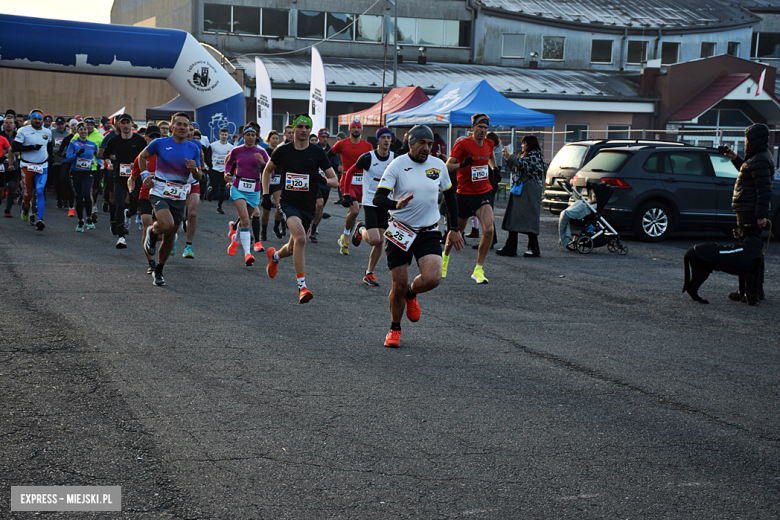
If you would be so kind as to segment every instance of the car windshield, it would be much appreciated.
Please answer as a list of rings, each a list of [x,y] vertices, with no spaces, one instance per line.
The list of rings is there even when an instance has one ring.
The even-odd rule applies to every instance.
[[[626,161],[630,158],[631,154],[627,152],[607,151],[602,151],[582,168],[586,170],[598,172],[615,172],[619,170]]]
[[[549,166],[549,170],[552,171],[558,169],[579,169],[586,154],[588,149],[586,146],[578,145],[569,145],[563,147],[555,156]]]

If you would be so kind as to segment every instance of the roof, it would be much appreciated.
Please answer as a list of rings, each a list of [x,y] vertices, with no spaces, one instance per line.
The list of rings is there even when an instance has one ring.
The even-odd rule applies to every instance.
[[[339,116],[339,125],[347,125],[356,119],[361,121],[365,125],[384,125],[385,118],[387,114],[406,110],[413,108],[425,102],[429,99],[420,87],[404,87],[392,89],[382,100],[371,107],[360,112],[348,114],[343,114]]]
[[[554,22],[582,25],[594,25],[618,28],[665,28],[679,29],[737,25],[760,22],[759,18],[742,9],[738,4],[728,0],[702,0],[694,2],[690,0],[480,0],[479,3],[486,8]],[[776,2],[775,0],[757,0],[750,2],[759,4]]]
[[[448,83],[486,79],[494,89],[511,98],[586,99],[603,101],[607,99],[639,101],[638,86],[628,79],[628,75],[612,72],[518,68],[467,64],[431,63],[424,65],[404,62],[398,65],[398,86],[419,86],[429,94],[435,94]],[[329,90],[381,92],[383,65],[381,60],[322,57]],[[310,82],[311,60],[309,56],[261,56],[271,78],[272,86],[277,89],[292,88],[307,89]],[[244,68],[247,76],[255,77],[254,55],[244,55],[237,60]],[[388,63],[385,84],[391,84],[393,75],[392,63]]]
[[[689,121],[698,117],[706,112],[718,103],[729,94],[750,77],[750,73],[724,73],[719,77],[709,86],[682,107],[677,110],[669,116],[669,121]]]
[[[178,112],[184,112],[190,114],[191,117],[194,117],[195,109],[191,106],[189,102],[179,95],[163,105],[146,109],[146,120],[171,118],[169,117]]]

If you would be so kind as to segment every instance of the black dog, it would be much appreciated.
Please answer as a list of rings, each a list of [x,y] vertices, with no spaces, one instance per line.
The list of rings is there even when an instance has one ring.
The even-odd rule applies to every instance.
[[[759,237],[750,236],[743,239],[740,243],[724,246],[713,243],[697,244],[686,251],[684,258],[685,270],[683,292],[687,291],[693,300],[703,304],[710,303],[698,295],[698,290],[713,271],[720,271],[739,276],[739,292],[742,299],[750,305],[757,305],[759,300],[760,283],[763,266],[762,256],[763,242]]]

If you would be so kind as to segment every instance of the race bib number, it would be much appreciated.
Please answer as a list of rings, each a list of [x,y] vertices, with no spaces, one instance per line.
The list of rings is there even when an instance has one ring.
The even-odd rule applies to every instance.
[[[83,170],[87,170],[91,169],[92,164],[92,160],[90,159],[82,158],[78,158],[76,161],[76,167]]]
[[[352,185],[363,185],[363,174],[354,174],[353,177],[352,181]]]
[[[189,184],[184,185],[165,181],[161,181],[155,180],[155,185],[151,192],[152,194],[174,200],[185,200],[189,192]]]
[[[58,148],[60,147],[63,140],[63,138],[55,138],[54,141],[55,146]]]
[[[131,175],[132,169],[132,165],[130,164],[120,164],[119,170],[120,176],[125,177],[130,177]]]
[[[247,179],[239,178],[237,187],[239,191],[247,193],[253,193],[256,191],[256,187],[257,179]]]
[[[417,234],[396,220],[393,220],[389,225],[388,229],[385,232],[386,239],[404,251],[407,251],[415,239]]]
[[[275,174],[274,175],[271,179],[270,182],[271,185],[279,185],[281,181],[281,175]]]
[[[44,170],[43,166],[38,164],[28,164],[27,167],[28,172],[34,173],[37,174],[42,174]]]
[[[285,189],[289,191],[309,191],[309,174],[286,173],[286,180]]]
[[[214,167],[217,168],[224,168],[226,160],[226,156],[224,155],[215,155],[214,158]]]
[[[487,164],[482,166],[472,166],[472,174],[471,178],[472,182],[482,181],[488,179],[488,168]]]

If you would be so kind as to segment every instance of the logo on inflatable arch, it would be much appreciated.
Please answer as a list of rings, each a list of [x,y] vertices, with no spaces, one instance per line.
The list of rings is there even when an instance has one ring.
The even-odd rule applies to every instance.
[[[216,69],[208,62],[204,60],[194,62],[186,71],[192,76],[187,79],[188,84],[193,88],[201,92],[208,92],[219,86],[219,81],[213,81],[212,76],[216,76]]]
[[[212,142],[219,141],[219,131],[223,128],[227,128],[231,137],[237,130],[236,125],[228,120],[223,113],[214,113],[209,124],[209,129],[210,133],[209,140]]]

